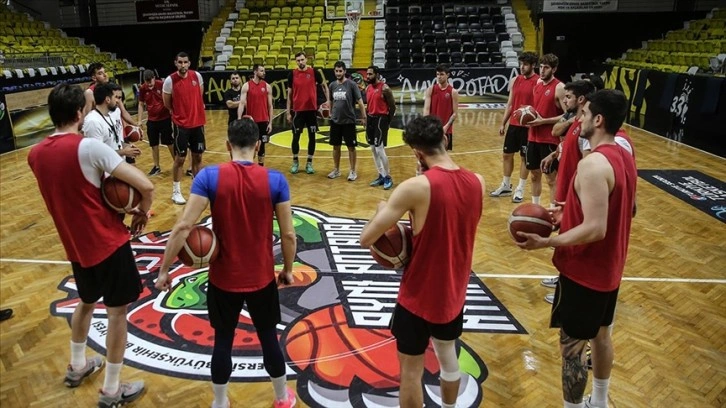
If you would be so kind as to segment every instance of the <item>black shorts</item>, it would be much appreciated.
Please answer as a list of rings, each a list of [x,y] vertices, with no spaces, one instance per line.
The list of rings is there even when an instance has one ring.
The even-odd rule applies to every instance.
[[[429,344],[430,337],[443,341],[454,340],[461,336],[463,328],[463,309],[455,319],[450,322],[442,324],[437,324],[431,323],[418,316],[415,315],[397,303],[392,317],[391,326],[391,331],[396,339],[398,351],[404,354],[416,356],[424,353]]]
[[[210,281],[207,292],[208,315],[212,328],[224,331],[232,331],[237,327],[239,316],[245,302],[252,321],[257,330],[273,328],[281,321],[281,312],[277,282],[273,279],[267,286],[259,290],[251,292],[228,292],[214,286]]]
[[[503,151],[506,154],[511,154],[519,151],[521,157],[525,157],[527,150],[529,128],[520,126],[509,124],[504,140]]]
[[[269,140],[269,136],[267,130],[267,129],[269,122],[255,122],[258,126],[259,134],[259,140],[263,143],[267,143]]]
[[[550,327],[561,328],[568,336],[576,339],[587,340],[595,338],[601,327],[608,326],[613,322],[619,288],[609,292],[599,292],[583,286],[560,274],[553,303]]]
[[[87,268],[81,267],[78,262],[71,262],[73,273],[79,296],[84,303],[94,304],[103,296],[103,304],[109,307],[116,307],[125,305],[138,300],[142,287],[140,276],[131,247],[130,242],[126,242],[107,258],[98,264]]]
[[[317,116],[316,111],[297,111],[293,112],[292,127],[293,133],[301,133],[306,127],[311,134],[317,132]]]
[[[557,150],[558,145],[554,144],[531,142],[528,142],[526,149],[526,168],[529,170],[540,170],[541,161],[548,155]],[[546,173],[552,173],[557,171],[558,165],[558,161],[554,159],[550,168]]]
[[[330,132],[329,141],[330,145],[335,146],[341,146],[344,140],[347,147],[353,147],[357,146],[357,132],[355,124],[337,124],[331,121],[330,126]]]
[[[174,141],[172,134],[172,129],[171,118],[158,121],[153,121],[151,120],[147,121],[147,135],[150,147],[158,146],[160,143],[164,145],[172,145]]]
[[[193,154],[202,154],[205,150],[205,135],[204,126],[192,128],[186,128],[175,125],[173,128],[174,132],[174,151],[176,155],[185,157],[187,154],[187,148],[189,148]]]
[[[448,151],[452,151],[453,149],[453,134],[451,133],[447,134],[446,133],[447,143],[446,150]]]
[[[370,115],[367,117],[366,132],[366,141],[371,146],[387,146],[387,138],[390,125],[388,116],[378,116]]]

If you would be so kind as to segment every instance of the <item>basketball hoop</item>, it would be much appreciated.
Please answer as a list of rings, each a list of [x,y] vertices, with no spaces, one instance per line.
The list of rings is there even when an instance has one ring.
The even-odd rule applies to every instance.
[[[347,24],[349,27],[353,32],[357,32],[358,30],[361,14],[359,10],[349,10],[346,14]]]

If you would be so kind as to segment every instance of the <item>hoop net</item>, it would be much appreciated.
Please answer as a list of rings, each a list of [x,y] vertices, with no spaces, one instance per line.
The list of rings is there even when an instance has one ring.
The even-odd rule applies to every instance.
[[[360,21],[361,13],[359,10],[348,10],[346,14],[347,25],[350,27],[353,32],[357,32],[358,30]]]

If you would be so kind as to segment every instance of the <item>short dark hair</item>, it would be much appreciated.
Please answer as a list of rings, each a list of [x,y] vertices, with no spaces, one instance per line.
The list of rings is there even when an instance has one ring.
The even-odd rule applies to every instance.
[[[557,68],[559,63],[559,58],[554,54],[551,53],[543,55],[540,59],[540,65],[547,65],[551,67],[552,68]]]
[[[54,87],[48,96],[48,108],[50,117],[53,123],[57,127],[62,127],[74,123],[78,117],[78,112],[83,110],[85,103],[85,97],[84,92],[79,86],[66,83],[60,83]]]
[[[237,70],[233,71],[230,75],[230,77],[234,75],[236,75],[240,77],[241,77],[241,73],[240,75],[239,71],[235,71]]]
[[[567,91],[571,91],[576,97],[585,96],[595,91],[596,90],[594,86],[590,81],[584,80],[579,80],[567,83],[564,88]]]
[[[586,97],[590,104],[589,109],[593,117],[600,114],[604,120],[604,127],[607,133],[614,135],[621,127],[626,117],[628,108],[628,102],[623,92],[616,90],[600,90],[590,94]]]
[[[149,69],[148,69],[143,72],[143,81],[146,82],[150,80],[155,78],[155,74],[153,70]]]
[[[411,121],[406,125],[403,137],[404,142],[411,147],[420,150],[429,155],[442,152],[444,135],[442,122],[438,117],[432,116],[419,116]]]
[[[372,70],[375,75],[379,74],[380,69],[379,67],[375,65],[372,65],[367,68],[368,70]]]
[[[536,65],[538,61],[538,57],[536,53],[532,52],[524,52],[518,57],[518,61],[523,63],[532,65]]]
[[[442,72],[447,73],[445,74],[450,74],[451,71],[449,65],[445,64],[439,64],[435,69],[437,73]]]
[[[254,72],[257,71],[260,67],[264,67],[264,64],[254,64],[252,68],[253,73]]]
[[[343,70],[347,70],[346,65],[343,61],[339,60],[334,63],[334,69],[337,68],[342,68]]]
[[[99,105],[103,103],[106,97],[112,97],[114,91],[121,90],[120,86],[113,82],[109,82],[104,84],[100,84],[95,87],[93,92],[95,104]]]
[[[592,83],[595,89],[595,91],[599,90],[604,89],[604,82],[601,76],[594,74],[588,74],[586,73],[582,75],[582,79],[587,80]]]
[[[299,51],[301,52],[296,53],[294,57],[295,59],[300,56],[306,57],[306,55],[304,51]]]
[[[235,120],[229,124],[228,131],[228,140],[232,146],[241,149],[250,148],[254,147],[259,138],[259,127],[252,119],[248,118],[241,118],[243,119]]]
[[[189,56],[186,52],[182,51],[181,50],[176,56],[174,60],[176,61],[177,60],[180,58],[189,58]]]
[[[93,76],[101,69],[105,68],[104,64],[99,62],[94,62],[96,63],[91,63],[88,68],[88,72],[89,72],[91,76]]]

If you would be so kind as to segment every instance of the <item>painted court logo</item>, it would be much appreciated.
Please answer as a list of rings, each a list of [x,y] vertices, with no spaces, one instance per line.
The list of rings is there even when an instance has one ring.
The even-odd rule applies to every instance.
[[[400,282],[400,273],[380,268],[359,244],[359,235],[366,220],[335,217],[302,207],[293,207],[293,218],[298,240],[298,252],[294,267],[294,283],[280,289],[282,320],[278,330],[288,365],[288,378],[297,380],[297,394],[310,407],[341,407],[364,408],[397,406],[398,379],[399,371],[395,341],[388,329]],[[171,269],[172,286],[169,292],[156,291],[154,283],[169,233],[154,232],[136,239],[132,243],[144,288],[139,300],[131,305],[128,317],[129,327],[126,360],[129,365],[148,371],[179,378],[209,380],[214,333],[207,320],[206,299],[209,272],[206,268],[195,270],[176,262]],[[522,327],[473,273],[469,282],[464,313],[464,332],[525,333]],[[234,342],[232,382],[268,381],[259,344],[247,312],[243,311],[239,318]],[[481,384],[488,376],[487,366],[471,347],[460,341],[456,346],[462,373],[458,407],[478,407],[483,398]],[[425,355],[424,385],[426,404],[441,404],[438,378],[438,363],[430,346]],[[51,314],[69,319],[79,301],[73,277],[66,277],[58,287],[68,296],[51,304]],[[88,344],[103,354],[107,330],[104,306],[99,302],[92,322]],[[274,223],[275,253],[280,254],[279,228]],[[281,255],[276,257],[277,270],[281,269]],[[208,226],[213,221],[208,217],[200,223]]]

